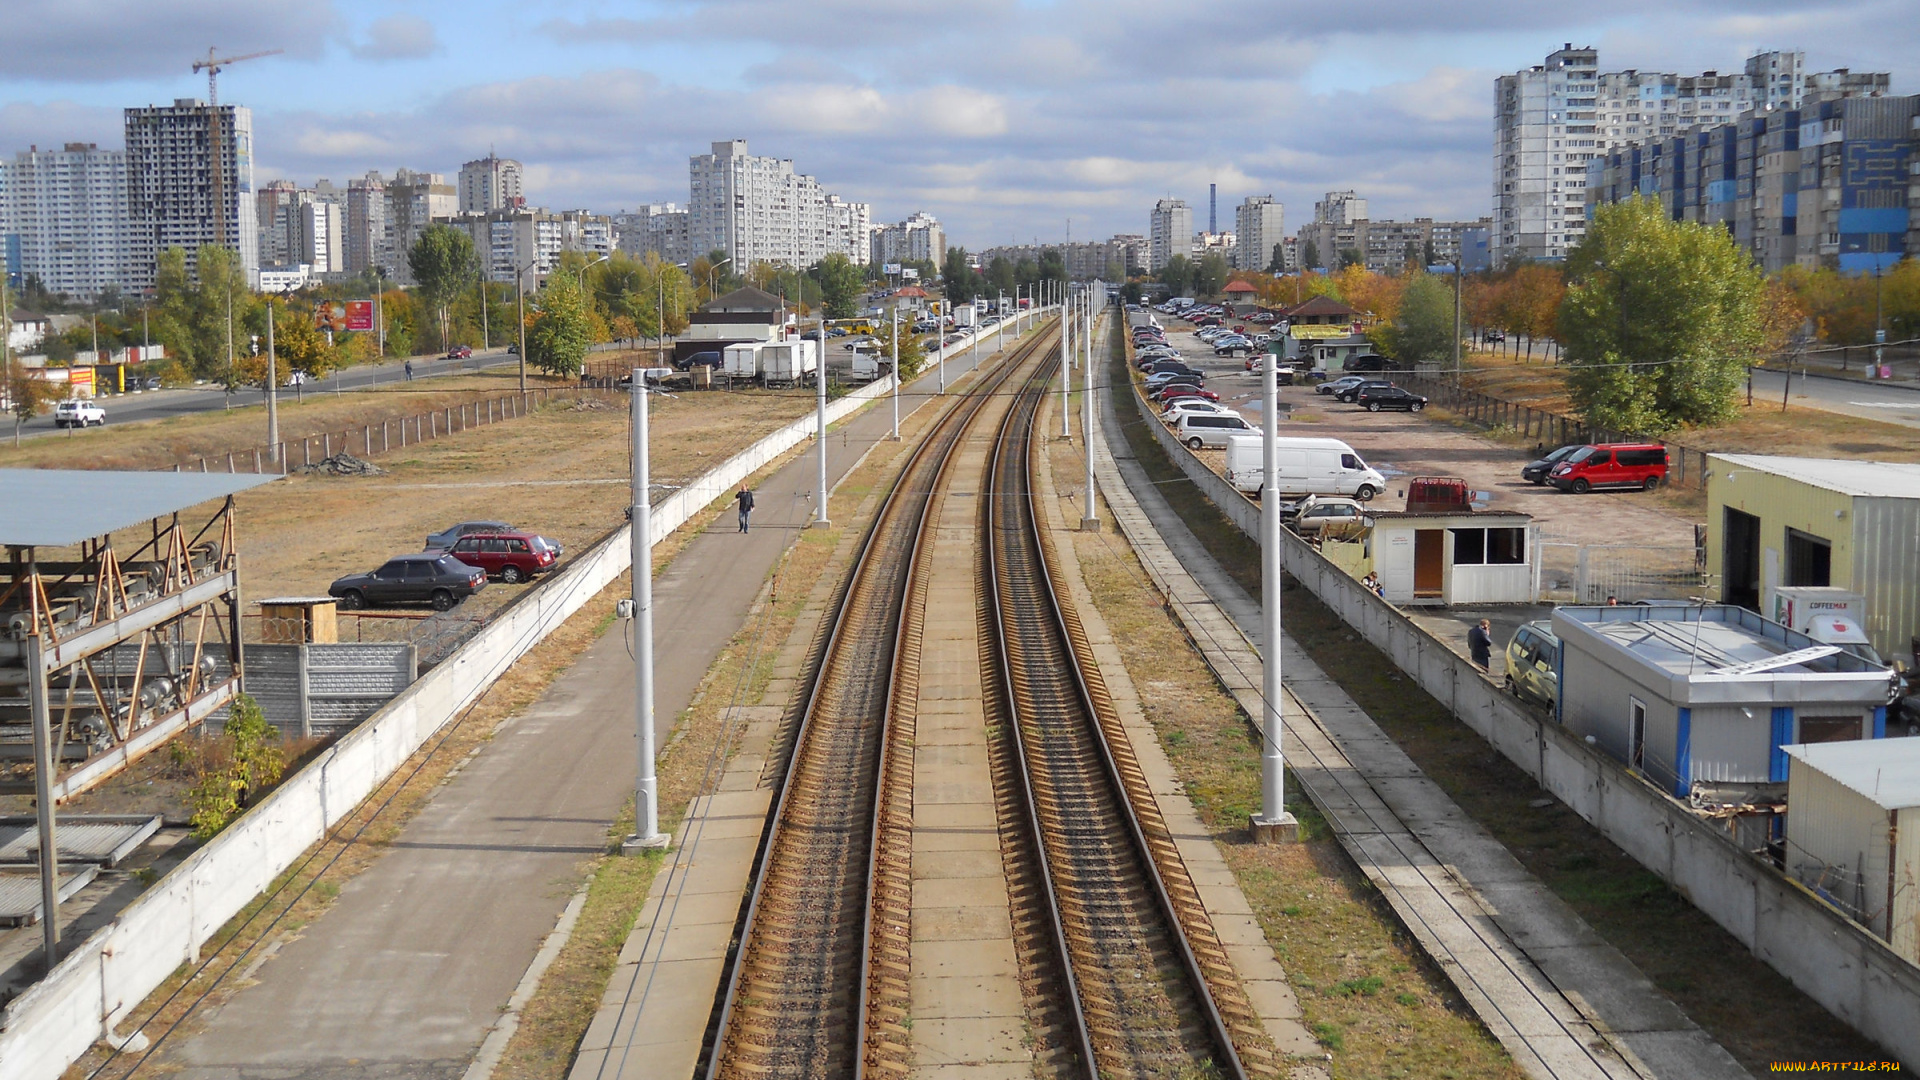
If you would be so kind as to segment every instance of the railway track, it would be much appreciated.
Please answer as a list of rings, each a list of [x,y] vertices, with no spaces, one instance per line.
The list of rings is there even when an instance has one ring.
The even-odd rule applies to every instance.
[[[941,418],[909,460],[869,528],[814,663],[810,689],[785,750],[785,765],[704,1059],[707,1080],[742,1077],[808,1080],[905,1072],[909,1054],[908,1029],[912,745],[927,553],[921,541],[958,447],[1002,384],[1056,347],[1058,328],[1039,334],[981,380]]]
[[[1015,934],[1028,954],[1021,959],[1042,1062],[1053,1075],[1101,1079],[1278,1076],[1272,1047],[1215,934],[1122,729],[1071,601],[1056,590],[1055,553],[1032,500],[1035,419],[1057,361],[1033,369],[1002,424],[991,461],[978,573],[984,598],[982,663],[999,699],[987,702],[990,730],[1000,730],[994,761]]]

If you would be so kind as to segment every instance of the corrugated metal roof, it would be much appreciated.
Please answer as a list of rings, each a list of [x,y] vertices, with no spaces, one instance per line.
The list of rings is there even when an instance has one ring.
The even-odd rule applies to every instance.
[[[0,546],[69,546],[279,479],[272,475],[210,473],[130,472],[78,470],[0,469]]]
[[[1784,752],[1886,810],[1920,807],[1920,737],[1788,745],[1782,748]]]
[[[56,819],[55,841],[61,864],[91,862],[112,866],[135,850],[161,828],[162,820],[158,815],[96,815],[74,816],[59,815]],[[38,863],[39,841],[36,818],[23,816],[0,817],[0,864],[34,864]]]
[[[1853,496],[1920,499],[1920,464],[1735,454],[1716,454],[1711,456],[1725,463],[1730,474],[1742,468],[1767,472],[1825,489]]]
[[[41,895],[38,873],[0,873],[0,925],[17,926],[37,922],[41,915]],[[89,865],[64,872],[57,887],[56,902],[62,904],[93,881],[100,871],[97,866]]]

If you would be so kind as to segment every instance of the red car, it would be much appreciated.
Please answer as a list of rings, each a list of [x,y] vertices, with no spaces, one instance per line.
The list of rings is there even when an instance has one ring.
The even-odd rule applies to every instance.
[[[446,355],[446,359],[464,359],[471,358],[472,354],[472,350],[469,346],[461,345],[457,345],[450,348]]]
[[[1172,383],[1156,389],[1151,396],[1152,400],[1163,404],[1179,397],[1197,396],[1213,401],[1219,400],[1218,394],[1195,384],[1183,383]]]
[[[1208,390],[1192,388],[1184,388],[1179,392],[1165,397],[1161,403],[1163,413],[1172,408],[1181,401],[1198,399],[1213,402],[1219,402],[1219,394]]]
[[[1555,466],[1546,481],[1560,491],[1584,494],[1591,490],[1604,488],[1653,490],[1665,480],[1668,469],[1668,456],[1665,446],[1655,443],[1590,444],[1579,449]]]
[[[556,562],[554,553],[529,533],[475,533],[462,536],[448,552],[462,562],[482,570],[491,578],[496,578],[508,584],[516,584],[552,569]]]

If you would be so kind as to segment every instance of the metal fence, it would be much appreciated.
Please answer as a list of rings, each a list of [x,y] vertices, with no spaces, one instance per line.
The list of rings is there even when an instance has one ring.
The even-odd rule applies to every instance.
[[[1561,535],[1542,534],[1535,547],[1540,564],[1540,600],[1560,603],[1605,604],[1610,596],[1624,603],[1639,600],[1684,600],[1707,594],[1712,586],[1699,547],[1583,544]]]
[[[323,643],[291,645],[252,645],[247,650],[247,691],[261,707],[266,719],[287,736],[333,735],[356,725],[410,685],[417,676],[416,648],[406,643]]]

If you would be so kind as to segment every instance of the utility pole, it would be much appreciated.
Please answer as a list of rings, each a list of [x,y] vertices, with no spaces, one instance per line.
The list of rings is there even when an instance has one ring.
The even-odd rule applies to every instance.
[[[1092,361],[1092,285],[1089,286],[1086,328],[1083,338],[1085,357],[1083,364],[1082,430],[1085,453],[1085,484],[1083,500],[1083,517],[1079,525],[1082,531],[1099,532],[1100,524],[1095,499],[1094,452],[1094,365]]]
[[[652,625],[650,474],[647,391],[643,368],[634,368],[631,374],[632,458],[630,547],[632,617],[634,621],[635,703],[637,735],[636,832],[622,842],[623,855],[666,848],[671,838],[659,831],[655,761],[653,640]]]
[[[524,275],[538,262],[536,260],[516,269],[517,306],[518,320],[518,369],[519,391],[523,398],[527,391],[526,377],[527,354],[524,312]]]
[[[1875,369],[1873,377],[1880,378],[1884,375],[1890,377],[1890,372],[1884,372],[1884,345],[1886,336],[1883,320],[1882,289],[1882,268],[1877,260],[1875,267],[1876,306],[1874,363]]]
[[[235,359],[233,344],[232,319],[232,295],[231,274],[229,270],[226,294],[226,347],[228,363],[225,391],[225,409],[230,411],[232,386],[234,377]]]
[[[1457,256],[1453,262],[1455,287],[1453,329],[1452,366],[1457,375],[1461,370],[1462,294],[1463,283],[1462,278],[1462,262]]]
[[[897,302],[892,309],[892,373],[893,383],[891,396],[892,404],[892,430],[889,441],[900,441],[899,422],[899,393],[901,378],[899,355],[899,310]]]
[[[1263,675],[1262,694],[1264,711],[1260,813],[1249,823],[1256,842],[1268,843],[1298,839],[1298,822],[1285,809],[1284,792],[1283,715],[1281,585],[1280,479],[1277,450],[1278,404],[1278,356],[1269,351],[1263,366],[1263,482],[1259,493],[1261,521],[1260,534],[1262,571]]]
[[[1060,348],[1061,388],[1060,414],[1061,422],[1060,439],[1070,439],[1069,397],[1071,382],[1071,361],[1070,338],[1073,337],[1067,296],[1062,295],[1060,326],[1061,331]]]
[[[817,482],[817,513],[810,527],[820,529],[831,528],[831,523],[828,514],[828,501],[827,428],[826,411],[827,401],[825,361],[826,320],[824,306],[820,309],[818,351],[815,374],[817,392],[816,415]],[[805,343],[803,338],[799,347],[803,348]]]
[[[267,353],[268,365],[266,378],[268,430],[267,439],[269,461],[279,461],[279,446],[277,412],[277,363],[275,341],[275,306],[271,294],[268,298],[267,321]]]

